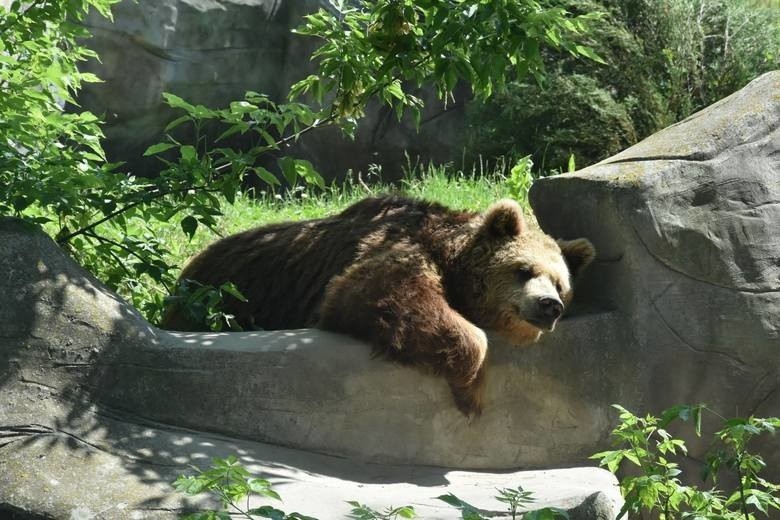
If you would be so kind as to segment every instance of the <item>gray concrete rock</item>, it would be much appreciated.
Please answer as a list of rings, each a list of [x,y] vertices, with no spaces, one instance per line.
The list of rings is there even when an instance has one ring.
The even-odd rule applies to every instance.
[[[536,507],[554,506],[569,509],[581,519],[614,518],[621,502],[613,475],[595,468],[536,471],[474,472],[423,465],[436,464],[459,468],[482,467],[555,466],[573,447],[547,442],[557,424],[542,424],[525,432],[505,419],[519,412],[510,401],[521,394],[521,384],[533,384],[535,367],[527,366],[525,376],[509,367],[495,372],[496,389],[511,393],[493,407],[491,422],[470,424],[453,409],[447,387],[438,379],[370,358],[368,347],[347,338],[311,330],[236,334],[173,334],[150,327],[134,310],[67,258],[48,237],[15,219],[0,219],[0,291],[5,296],[0,306],[0,516],[12,512],[28,518],[172,518],[184,511],[210,505],[206,500],[194,501],[173,493],[170,483],[191,464],[204,468],[211,458],[236,454],[253,472],[270,478],[284,498],[283,508],[322,518],[344,518],[350,508],[344,501],[354,499],[380,509],[390,505],[413,505],[424,518],[459,518],[459,513],[433,498],[449,492],[493,514],[503,509],[493,497],[496,488],[521,486],[536,493]],[[526,397],[561,414],[559,399],[551,385],[551,396],[540,396],[541,386]],[[275,446],[279,444],[342,455],[337,457]],[[546,431],[546,438],[529,439],[540,427]],[[576,435],[564,435],[562,443],[576,444]]]
[[[707,403],[725,415],[780,416],[780,139],[780,71],[762,76],[736,93],[603,162],[576,173],[549,178],[534,184],[530,198],[541,226],[556,237],[589,236],[600,255],[578,292],[580,304],[593,309],[610,309],[614,325],[623,331],[619,345],[603,341],[597,332],[592,344],[612,367],[609,377],[620,391],[622,404],[653,412],[678,403]],[[777,475],[780,456],[776,439],[766,454]],[[612,365],[614,359],[631,360],[631,368]],[[705,445],[696,446],[693,453],[700,456]]]
[[[162,94],[168,91],[194,103],[219,109],[242,97],[249,90],[265,93],[280,103],[286,99],[289,86],[316,70],[309,57],[319,43],[315,39],[293,35],[290,31],[302,23],[304,15],[329,6],[326,0],[125,0],[115,7],[113,23],[93,14],[87,24],[94,37],[86,43],[100,55],[100,62],[90,62],[86,69],[97,74],[105,82],[85,85],[79,96],[80,107],[105,116],[106,150],[113,161],[125,161],[138,174],[153,174],[161,164],[154,158],[141,158],[146,147],[163,139],[162,133],[167,123],[179,116],[164,105]],[[370,163],[381,164],[388,175],[399,175],[407,161],[404,153],[444,162],[461,156],[462,109],[456,108],[445,111],[431,98],[432,104],[423,115],[420,133],[409,120],[399,124],[389,109],[374,104],[370,107],[353,142],[334,129],[317,130],[305,136],[288,152],[310,160],[328,179],[343,175],[349,169],[366,172]]]

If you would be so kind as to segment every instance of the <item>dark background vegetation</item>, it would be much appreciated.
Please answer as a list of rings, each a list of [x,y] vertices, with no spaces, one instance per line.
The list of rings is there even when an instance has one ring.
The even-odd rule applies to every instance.
[[[527,82],[510,84],[507,92],[498,94],[486,103],[472,103],[467,109],[469,157],[532,154],[535,163],[543,173],[559,169],[566,170],[570,155],[574,153],[577,168],[598,162],[734,92],[762,73],[778,68],[780,53],[780,30],[777,1],[725,0],[562,0],[553,2],[572,12],[603,12],[605,16],[591,24],[591,31],[581,37],[582,43],[591,47],[605,60],[604,64],[575,58],[559,52],[544,52],[546,74],[543,83]]]

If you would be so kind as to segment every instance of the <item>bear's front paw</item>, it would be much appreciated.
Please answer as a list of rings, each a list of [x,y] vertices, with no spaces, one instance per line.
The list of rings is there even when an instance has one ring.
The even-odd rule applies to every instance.
[[[482,395],[481,388],[477,386],[470,386],[472,387],[457,389],[453,388],[452,391],[455,403],[459,411],[469,418],[478,417],[482,414]]]

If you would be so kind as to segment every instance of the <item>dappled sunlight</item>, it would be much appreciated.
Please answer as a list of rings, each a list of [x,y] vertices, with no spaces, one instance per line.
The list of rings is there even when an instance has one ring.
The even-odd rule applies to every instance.
[[[211,333],[191,332],[178,332],[162,330],[157,330],[155,336],[167,346],[173,348],[206,347],[212,350],[258,352],[287,352],[305,349],[323,349],[350,346],[365,353],[370,353],[370,347],[359,341],[347,336],[314,329],[300,329],[296,330],[228,332]]]

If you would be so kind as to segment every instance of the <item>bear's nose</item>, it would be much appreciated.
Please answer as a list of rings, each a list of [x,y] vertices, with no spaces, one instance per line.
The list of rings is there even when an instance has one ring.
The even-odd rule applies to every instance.
[[[545,297],[539,299],[538,304],[540,308],[543,315],[553,321],[558,319],[561,315],[563,311],[563,304],[559,301],[557,299]]]

